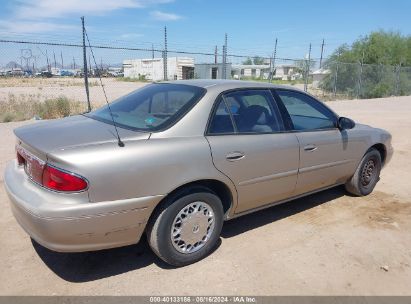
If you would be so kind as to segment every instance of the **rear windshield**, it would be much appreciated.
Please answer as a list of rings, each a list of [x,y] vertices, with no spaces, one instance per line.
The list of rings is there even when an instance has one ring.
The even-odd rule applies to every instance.
[[[117,126],[129,129],[144,131],[154,131],[168,128],[186,114],[203,95],[205,93],[205,89],[198,87],[187,85],[162,83],[164,84],[152,84],[148,85],[114,101],[110,105],[114,120]],[[99,109],[86,114],[89,117],[111,124],[113,124],[111,116],[107,105]]]

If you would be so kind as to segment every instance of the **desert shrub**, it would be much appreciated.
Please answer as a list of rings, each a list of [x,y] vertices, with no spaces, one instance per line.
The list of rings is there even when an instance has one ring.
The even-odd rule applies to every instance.
[[[80,104],[77,102],[70,101],[67,97],[61,96],[55,99],[45,99],[44,103],[40,103],[36,106],[38,106],[37,115],[44,119],[62,118],[68,116],[72,114],[76,114],[80,113],[81,109]]]
[[[145,75],[139,75],[139,76],[135,78],[125,77],[115,77],[116,81],[133,82],[145,82],[149,80],[147,80]]]
[[[45,103],[40,104],[39,111],[39,116],[45,119],[47,119],[63,117],[70,115],[70,105],[69,100],[65,97],[59,97],[56,99],[47,99],[43,102]]]
[[[390,95],[392,91],[390,86],[388,84],[384,83],[379,83],[370,89],[367,96],[369,98],[379,98],[383,97],[388,96]]]
[[[0,121],[3,122],[18,121],[31,119],[36,116],[42,119],[47,119],[60,118],[81,113],[84,109],[84,106],[80,102],[71,100],[64,96],[59,96],[58,98],[48,99],[43,102],[30,98],[17,98],[13,95],[9,95],[8,100],[0,102]]]
[[[15,117],[16,116],[11,113],[6,113],[4,117],[2,118],[2,122],[10,122],[14,120]]]

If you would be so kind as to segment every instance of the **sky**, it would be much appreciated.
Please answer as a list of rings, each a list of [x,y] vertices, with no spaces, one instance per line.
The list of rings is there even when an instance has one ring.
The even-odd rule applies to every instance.
[[[312,58],[320,58],[322,40],[325,39],[324,56],[329,55],[335,48],[344,43],[350,44],[361,36],[379,29],[397,31],[404,35],[411,35],[411,23],[409,17],[411,6],[411,0],[347,0],[341,1],[321,0],[279,1],[257,0],[252,1],[236,0],[61,0],[0,0],[0,39],[81,43],[81,16],[85,16],[86,27],[92,44],[100,44],[141,48],[163,48],[163,28],[167,25],[169,50],[195,51],[213,53],[216,44],[220,52],[224,41],[224,33],[228,34],[228,54],[271,56],[275,39],[278,39],[277,58],[304,58],[308,52],[309,44],[312,44]],[[20,56],[22,46],[0,44],[0,64]],[[122,54],[118,52],[109,56],[101,51],[97,56],[102,60],[121,61],[122,57],[139,56],[135,54]],[[64,53],[64,57],[76,57],[80,61],[81,53],[73,55],[68,50],[48,49],[49,53]],[[38,58],[44,57],[47,47],[30,47]],[[141,54],[143,58],[150,54]]]

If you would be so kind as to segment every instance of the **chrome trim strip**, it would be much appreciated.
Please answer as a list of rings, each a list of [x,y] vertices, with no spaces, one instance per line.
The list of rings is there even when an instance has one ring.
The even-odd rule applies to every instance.
[[[296,169],[294,170],[288,171],[274,174],[266,176],[259,177],[244,181],[240,182],[239,185],[240,186],[250,185],[253,184],[267,181],[290,176],[298,173],[298,169]]]
[[[31,160],[35,160],[42,166],[43,166],[47,163],[46,162],[42,160],[28,151],[22,147],[20,146],[22,145],[17,145],[15,148],[18,153],[24,158],[26,157],[30,159]],[[18,165],[21,166],[23,165]]]
[[[316,165],[299,169],[299,173],[304,173],[321,169],[337,166],[344,164],[355,161],[352,159],[347,159],[349,160],[345,160],[328,163],[324,164]]]

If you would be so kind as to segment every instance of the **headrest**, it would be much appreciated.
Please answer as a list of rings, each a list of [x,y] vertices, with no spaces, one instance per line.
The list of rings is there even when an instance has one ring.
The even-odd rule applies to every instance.
[[[268,111],[265,107],[258,105],[251,105],[245,109],[245,111],[244,115],[246,115],[248,121],[250,121],[253,125],[257,124],[262,125],[264,125],[268,123]]]

